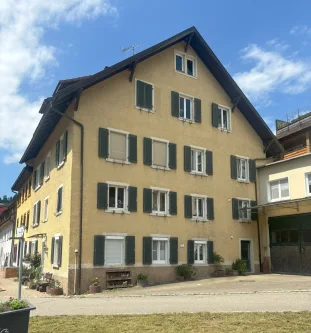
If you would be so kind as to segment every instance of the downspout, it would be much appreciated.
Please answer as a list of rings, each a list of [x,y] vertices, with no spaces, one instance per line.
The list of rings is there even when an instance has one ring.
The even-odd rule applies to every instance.
[[[81,150],[80,157],[80,211],[79,232],[79,250],[78,271],[78,288],[77,286],[78,295],[80,295],[81,291],[81,278],[82,256],[82,238],[83,216],[83,189],[84,167],[84,128],[83,124],[79,122],[71,117],[67,115],[62,113],[58,110],[54,108],[52,104],[51,105],[51,110],[60,115],[63,117],[65,117],[70,120],[79,127],[81,131],[80,150]],[[77,109],[77,104],[76,107]]]
[[[257,226],[257,232],[258,242],[259,258],[260,271],[262,274],[262,270],[261,253],[261,242],[260,233],[259,218],[259,214],[257,211],[257,220],[256,218]],[[255,196],[257,204],[258,207],[258,202],[257,185],[257,179],[255,182]]]

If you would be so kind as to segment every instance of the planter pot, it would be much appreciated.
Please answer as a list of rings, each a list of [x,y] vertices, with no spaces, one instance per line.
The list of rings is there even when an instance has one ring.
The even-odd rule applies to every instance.
[[[234,276],[233,271],[229,271],[231,272],[227,272],[226,275],[229,276],[233,276],[233,274]]]
[[[24,333],[28,333],[28,329],[29,321],[30,311],[35,309],[35,307],[34,307],[28,303],[29,307],[28,308],[12,311],[4,312],[0,313],[0,332],[8,332],[8,333],[12,332]]]
[[[101,293],[101,286],[99,285],[90,285],[89,288],[89,292],[90,294]]]
[[[217,276],[220,277],[224,277],[225,275],[225,271],[223,270],[218,270],[217,272]]]
[[[58,296],[63,295],[63,289],[58,287],[54,288],[53,287],[49,287],[49,291],[48,293],[52,296]]]
[[[239,276],[239,271],[237,270],[233,270],[232,274],[233,272],[233,276]]]
[[[185,277],[183,276],[177,276],[177,281],[180,281],[181,282],[185,280]]]
[[[137,286],[144,287],[146,287],[148,284],[148,280],[137,280]]]

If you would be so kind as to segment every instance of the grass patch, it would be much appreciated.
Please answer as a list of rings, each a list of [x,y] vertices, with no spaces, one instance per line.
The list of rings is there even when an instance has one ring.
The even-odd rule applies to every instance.
[[[129,333],[144,332],[155,332],[176,333],[185,332],[189,333],[208,332],[246,332],[250,333],[267,332],[271,333],[296,332],[311,332],[310,312],[304,312],[264,313],[198,313],[192,314],[188,313],[168,314],[140,315],[90,316],[66,316],[44,317],[33,317],[30,321],[30,328],[29,333],[47,333],[54,332],[61,333],[84,332],[92,333],[99,332],[111,333],[114,332],[125,332]]]

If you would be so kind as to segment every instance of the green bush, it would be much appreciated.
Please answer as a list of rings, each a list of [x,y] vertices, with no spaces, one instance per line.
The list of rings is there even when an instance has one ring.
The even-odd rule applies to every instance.
[[[223,263],[224,263],[224,258],[219,254],[215,252],[213,252],[213,260],[214,264],[219,265]]]
[[[140,273],[137,278],[137,280],[146,281],[148,278],[148,276],[143,274],[144,273]]]
[[[241,259],[236,259],[232,264],[232,269],[235,270],[239,271],[239,274],[243,274],[247,271],[247,267],[245,261],[244,261]]]
[[[177,276],[182,276],[186,278],[190,278],[196,274],[197,269],[191,265],[189,264],[182,264],[175,267]]]

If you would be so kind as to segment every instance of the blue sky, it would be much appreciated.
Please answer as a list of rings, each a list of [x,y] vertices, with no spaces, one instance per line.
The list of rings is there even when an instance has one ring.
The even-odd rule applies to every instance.
[[[22,0],[12,6],[10,0],[1,0],[0,19],[0,73],[2,80],[0,87],[2,93],[0,97],[0,196],[4,194],[11,195],[11,187],[22,167],[18,162],[22,152],[27,145],[40,118],[37,112],[43,98],[50,96],[59,80],[96,73],[104,68],[131,55],[131,53],[121,53],[119,48],[144,40],[139,51],[194,25],[199,31],[230,73],[233,76],[272,129],[276,118],[283,119],[295,117],[299,108],[301,113],[311,110],[310,92],[311,84],[311,23],[309,27],[311,5],[310,1],[251,1],[237,0],[197,1],[173,0],[168,1],[124,0],[65,0],[43,5],[41,0]]]

